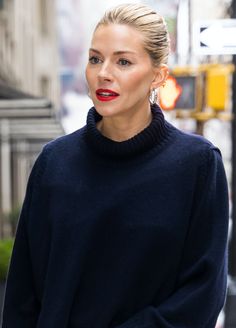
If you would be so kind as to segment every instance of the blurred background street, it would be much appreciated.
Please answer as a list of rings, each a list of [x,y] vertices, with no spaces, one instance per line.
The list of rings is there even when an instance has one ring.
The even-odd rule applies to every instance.
[[[88,94],[84,71],[88,58],[88,49],[91,36],[95,24],[107,8],[125,2],[117,0],[100,0],[99,2],[82,0],[35,0],[31,1],[21,0],[0,0],[0,308],[2,303],[7,271],[19,213],[22,205],[29,173],[36,158],[45,143],[57,137],[74,131],[86,124],[87,113],[92,104]],[[142,2],[150,5],[165,17],[171,37],[171,52],[169,61],[170,75],[165,87],[160,90],[159,101],[167,120],[183,131],[201,134],[218,146],[222,154],[228,180],[230,200],[229,260],[228,290],[226,303],[217,323],[217,328],[236,328],[236,122],[235,118],[236,108],[236,0],[147,0]],[[130,0],[127,2],[141,2]]]

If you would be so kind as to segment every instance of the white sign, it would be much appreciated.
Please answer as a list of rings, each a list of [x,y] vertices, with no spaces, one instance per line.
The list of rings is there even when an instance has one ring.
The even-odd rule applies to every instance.
[[[213,20],[197,22],[194,26],[194,33],[193,37],[194,47],[194,51],[196,54],[211,55],[236,54],[236,19],[219,19],[217,20]]]

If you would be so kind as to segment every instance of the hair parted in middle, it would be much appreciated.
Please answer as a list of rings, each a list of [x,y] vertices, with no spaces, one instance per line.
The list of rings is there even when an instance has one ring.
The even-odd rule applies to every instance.
[[[144,43],[144,47],[150,56],[153,62],[154,66],[158,66],[162,64],[167,64],[170,46],[169,35],[166,24],[164,18],[148,6],[143,4],[137,3],[135,4],[131,3],[127,3],[116,6],[106,11],[104,15],[101,19],[96,26],[95,31],[99,26],[103,25],[114,24],[118,24],[127,25],[134,28],[142,34]]]

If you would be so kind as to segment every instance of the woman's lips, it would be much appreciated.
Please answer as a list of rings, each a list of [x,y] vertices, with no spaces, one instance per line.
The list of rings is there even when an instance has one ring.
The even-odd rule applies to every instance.
[[[119,96],[119,94],[112,90],[106,89],[97,89],[96,92],[96,96],[99,101],[109,101],[113,100]]]

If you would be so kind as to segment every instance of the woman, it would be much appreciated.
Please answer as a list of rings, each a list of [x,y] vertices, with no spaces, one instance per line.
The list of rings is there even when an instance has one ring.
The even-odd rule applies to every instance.
[[[163,19],[149,7],[139,4],[126,4],[114,8],[107,12],[98,24],[93,34],[86,73],[90,94],[94,104],[88,114],[86,127],[47,144],[37,159],[31,174],[20,219],[9,273],[3,317],[3,328],[53,328],[152,328],[213,328],[225,298],[227,267],[226,247],[227,241],[228,211],[227,184],[219,150],[202,137],[181,132],[166,121],[156,101],[156,90],[164,84],[168,74],[167,61],[169,46],[168,34]]]

